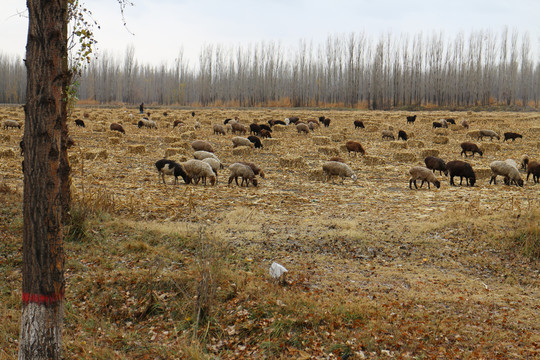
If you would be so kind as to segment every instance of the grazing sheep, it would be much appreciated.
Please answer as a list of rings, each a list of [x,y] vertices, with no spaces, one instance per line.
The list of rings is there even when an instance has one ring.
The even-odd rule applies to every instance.
[[[320,123],[324,123],[325,116],[320,116],[318,119],[318,120]]]
[[[264,172],[260,167],[255,164],[250,162],[240,161],[237,163],[243,164],[249,166],[254,173],[255,175],[259,175],[261,178],[265,178],[265,176]]]
[[[467,120],[465,119],[464,119],[461,124],[465,129],[469,129],[469,124]]]
[[[4,129],[7,130],[10,128],[16,128],[21,129],[21,124],[15,120],[5,120],[3,124]]]
[[[182,176],[183,179],[186,184],[190,184],[191,180],[186,173],[181,165],[172,160],[164,159],[156,161],[155,165],[158,171],[161,176],[163,183],[166,184],[165,180],[164,175],[174,175],[175,179],[174,183],[176,186],[177,182],[178,176]]]
[[[121,124],[116,123],[112,123],[110,126],[110,130],[113,131],[117,131],[122,133],[125,134],[125,131]]]
[[[330,161],[325,163],[324,163],[322,167],[326,177],[325,181],[328,182],[331,178],[334,184],[333,177],[336,176],[340,176],[343,184],[345,177],[350,177],[354,181],[358,180],[356,175],[349,166],[344,163],[335,161]]]
[[[415,124],[414,123],[417,117],[417,115],[413,115],[415,116],[409,116],[405,117],[407,118],[407,123]]]
[[[255,145],[253,146],[256,148],[262,149],[263,147],[263,146],[260,139],[257,136],[251,135],[246,138]]]
[[[261,129],[262,130],[266,130],[271,133],[272,131],[270,126],[265,124],[259,124],[259,126]]]
[[[196,140],[191,143],[191,146],[194,151],[206,151],[211,153],[215,153],[214,152],[213,146],[208,142],[203,140]]]
[[[504,176],[504,182],[509,185],[514,183],[518,186],[523,186],[523,181],[521,177],[517,168],[504,161],[494,161],[490,163],[490,167],[492,171],[492,175],[489,184],[496,184],[496,177],[499,175]]]
[[[269,120],[268,122],[270,126],[279,125],[287,125],[284,121],[280,120]]]
[[[235,134],[246,134],[247,130],[245,126],[239,123],[232,123],[231,125],[232,133]]]
[[[517,169],[518,169],[518,165],[516,161],[512,159],[506,159],[505,162],[506,163],[516,168]]]
[[[502,135],[504,135],[504,142],[510,139],[512,139],[512,142],[515,141],[516,138],[522,138],[522,135],[514,132],[506,132]]]
[[[224,126],[219,124],[214,124],[213,127],[213,131],[214,135],[220,135],[218,134],[225,135],[226,135],[226,131]]]
[[[299,121],[299,117],[288,117],[286,120],[288,119],[288,122],[293,124],[295,124]],[[287,121],[285,121],[286,122],[287,124]]]
[[[210,165],[215,174],[216,178],[216,185],[218,181],[218,170],[223,169],[224,167],[219,160],[216,159],[211,157],[209,157],[202,160],[202,161]]]
[[[193,110],[191,114],[193,118],[194,116],[195,118],[195,113]]]
[[[471,165],[469,163],[459,160],[454,160],[447,163],[446,166],[449,172],[450,180],[450,185],[456,186],[453,179],[455,175],[460,177],[460,185],[462,185],[463,178],[465,178],[467,186],[474,186],[476,180],[476,176]]]
[[[525,170],[527,170],[527,168],[529,161],[528,154],[527,156],[526,154],[522,156],[521,161],[521,168]]]
[[[229,166],[231,173],[228,182],[229,186],[234,179],[238,186],[244,186],[244,182],[248,188],[250,180],[254,186],[257,186],[257,179],[255,178],[255,174],[253,170],[247,165],[240,163],[234,163]],[[238,177],[242,178],[241,184],[238,184]]]
[[[296,126],[298,133],[303,133],[301,132],[308,134],[310,130],[309,131],[309,127],[306,124],[302,123],[298,124]]]
[[[173,128],[174,128],[179,125],[183,125],[184,124],[182,120],[178,119],[176,120],[174,120],[173,124]],[[141,127],[140,125],[139,128]]]
[[[191,159],[181,164],[185,171],[188,176],[192,179],[194,184],[197,185],[200,179],[202,184],[206,186],[206,179],[209,178],[211,185],[215,185],[216,181],[216,175],[211,166],[207,163],[203,161],[195,159]]]
[[[358,153],[362,154],[360,155],[365,155],[365,151],[362,146],[361,143],[354,141],[347,141],[345,145],[349,155],[352,151],[355,155]]]
[[[424,159],[427,168],[433,170],[434,173],[437,169],[440,173],[441,176],[444,171],[445,176],[449,175],[448,174],[448,170],[447,170],[445,162],[440,158],[432,156],[429,156]]]
[[[258,124],[253,123],[251,124],[250,125],[250,134],[257,135],[259,135],[260,134],[261,128]]]
[[[234,120],[230,118],[228,118],[224,120],[224,125],[226,125],[230,122]]]
[[[447,119],[441,119],[437,121],[435,121],[432,123],[432,127],[434,128],[448,128],[448,124],[446,120]]]
[[[534,183],[539,183],[540,181],[540,163],[536,161],[531,161],[528,163],[527,176],[527,182],[530,174],[532,174]]]
[[[163,116],[166,116],[164,117],[168,116],[168,112],[166,111],[164,111],[163,114]]]
[[[436,178],[434,174],[430,169],[421,166],[417,166],[409,169],[409,174],[411,175],[411,179],[409,181],[409,186],[411,190],[413,182],[416,189],[418,189],[416,181],[421,179],[422,181],[420,188],[423,186],[424,182],[428,182],[428,189],[430,189],[430,183],[432,183],[438,188],[440,188],[440,182]]]
[[[194,155],[194,158],[199,160],[203,160],[207,158],[213,158],[219,161],[219,160],[215,154],[211,152],[206,151],[202,150],[204,151],[195,151],[193,155]]]
[[[398,135],[398,140],[403,139],[401,140],[407,141],[408,137],[407,133],[405,131],[401,130],[399,130]]]
[[[234,137],[231,139],[233,143],[233,148],[235,148],[239,146],[243,146],[254,147],[254,145],[249,139],[241,137]]]
[[[142,118],[138,123],[138,127],[141,128],[143,127],[157,129],[157,123],[154,121],[147,118]]]
[[[360,120],[355,120],[354,123],[355,129],[360,128],[365,128],[365,127],[362,121]]]
[[[313,121],[309,121],[307,125],[308,125],[308,128],[312,131],[316,130],[315,129],[315,128],[319,128],[319,123]]]
[[[477,153],[481,156],[483,156],[483,153],[476,144],[469,142],[464,142],[460,144],[462,150],[460,155],[465,155],[463,156],[467,157],[467,153],[468,151],[472,152],[472,156],[474,157],[474,154]]]
[[[455,125],[456,123],[455,124],[455,119],[451,118],[446,118],[445,120],[447,123]]]
[[[500,137],[495,131],[482,129],[483,130],[479,130],[479,136],[480,140],[483,140],[484,137],[490,137],[490,140],[493,140],[494,137],[498,139],[496,140],[500,140]]]
[[[269,131],[265,129],[261,129],[260,134],[261,138],[272,138],[272,135],[271,137],[270,131]]]
[[[84,121],[80,119],[76,119],[75,121],[75,125],[81,127],[85,127],[85,125]]]
[[[395,140],[395,138],[392,132],[393,131],[387,130],[383,130],[382,133],[382,139],[384,140],[386,138],[393,140]]]

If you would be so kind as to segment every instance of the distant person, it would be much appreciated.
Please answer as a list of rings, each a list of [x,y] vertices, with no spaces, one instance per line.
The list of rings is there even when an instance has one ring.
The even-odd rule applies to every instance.
[[[141,114],[145,113],[144,112],[144,103],[141,103],[139,107],[140,113]]]

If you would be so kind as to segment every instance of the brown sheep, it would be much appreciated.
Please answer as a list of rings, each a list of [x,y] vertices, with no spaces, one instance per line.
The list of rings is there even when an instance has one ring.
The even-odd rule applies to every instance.
[[[110,126],[110,130],[113,131],[117,131],[122,133],[125,134],[125,131],[121,124],[116,123],[112,123]]]
[[[192,147],[194,151],[206,151],[212,153],[214,153],[214,151],[213,147],[209,142],[201,140],[196,140],[191,143],[191,147]]]
[[[346,144],[345,143],[349,156],[352,151],[355,155],[358,153],[362,154],[360,155],[365,155],[365,151],[362,146],[361,143],[354,141],[347,141]]]

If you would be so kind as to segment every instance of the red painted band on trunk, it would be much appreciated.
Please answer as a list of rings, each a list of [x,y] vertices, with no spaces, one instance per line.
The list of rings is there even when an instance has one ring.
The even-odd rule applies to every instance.
[[[62,300],[64,296],[64,294],[60,294],[44,295],[37,294],[23,293],[22,296],[22,303],[26,305],[27,304],[31,303],[42,304],[46,304],[48,305],[53,304]]]

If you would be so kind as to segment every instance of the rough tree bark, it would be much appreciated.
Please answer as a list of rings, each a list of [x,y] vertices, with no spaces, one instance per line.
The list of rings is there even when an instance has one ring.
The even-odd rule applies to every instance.
[[[67,0],[27,0],[29,15],[29,22],[26,59],[27,79],[24,140],[26,148],[24,158],[25,169],[24,178],[24,197],[23,214],[24,218],[23,255],[22,308],[20,338],[19,359],[61,359],[61,332],[63,313],[63,300],[65,287],[64,274],[64,255],[62,243],[62,211],[65,200],[62,190],[66,184],[61,180],[62,176],[69,175],[69,165],[62,164],[62,159],[67,159],[65,152],[65,143],[62,139],[67,136],[65,101],[65,91],[69,75],[66,68],[67,50],[66,28],[67,20]]]

